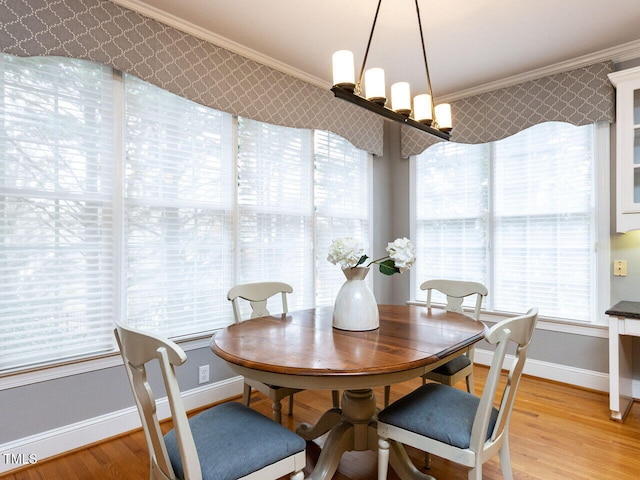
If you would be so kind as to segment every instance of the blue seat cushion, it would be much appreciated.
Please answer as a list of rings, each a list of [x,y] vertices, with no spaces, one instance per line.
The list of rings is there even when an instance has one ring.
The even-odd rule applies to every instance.
[[[459,448],[468,448],[470,444],[471,431],[480,399],[476,396],[455,388],[436,383],[429,383],[424,385],[390,405],[379,413],[378,418],[380,422],[396,426],[423,436],[428,437]],[[489,439],[497,418],[498,411],[493,407],[486,439]]]
[[[268,418],[238,402],[228,402],[213,407],[189,419],[201,466],[203,480],[233,480],[246,475],[294,454],[303,451],[306,446],[305,441],[299,436]],[[183,468],[174,429],[164,436],[171,464],[178,479],[184,479]]]
[[[451,376],[468,366],[472,364],[467,355],[463,354],[456,357],[444,364],[437,368],[432,371],[434,372],[443,375]]]

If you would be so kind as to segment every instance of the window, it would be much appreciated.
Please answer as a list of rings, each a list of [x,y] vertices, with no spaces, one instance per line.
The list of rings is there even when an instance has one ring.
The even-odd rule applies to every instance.
[[[113,173],[111,71],[101,66],[84,62],[51,58],[25,59],[3,55],[0,64],[0,281],[0,370],[38,363],[55,358],[65,358],[110,350],[112,346],[112,320],[114,316]]]
[[[196,104],[130,76],[125,76],[124,88],[125,120],[124,238],[126,286],[126,318],[130,325],[159,332],[172,337],[206,331],[224,324],[227,319],[226,293],[233,280],[233,212],[232,143],[233,127],[232,116]]]
[[[308,308],[314,306],[313,255],[313,231],[312,226],[313,204],[313,180],[312,131],[281,127],[239,118],[238,153],[238,255],[237,284],[268,280],[281,281],[291,284],[295,292],[288,299],[289,309]],[[280,299],[274,299],[277,306],[275,311],[280,311]]]
[[[238,253],[237,284],[270,279],[288,282],[295,289],[288,301],[290,309],[309,308],[315,306],[332,305],[338,290],[344,281],[341,271],[326,260],[329,245],[333,239],[341,236],[352,235],[367,241],[370,235],[369,204],[372,165],[369,154],[356,148],[337,135],[324,131],[311,131],[276,126],[240,118],[238,149]],[[275,310],[279,308],[279,300],[273,302]]]
[[[351,236],[371,245],[370,226],[372,167],[370,155],[365,151],[357,149],[343,139],[332,133],[315,131],[315,193],[316,229],[316,305],[332,305],[338,292],[345,280],[341,270],[327,260],[329,246],[334,239],[347,236]]]
[[[288,307],[304,308],[331,303],[343,280],[334,270],[327,275],[326,251],[332,236],[351,234],[369,238],[370,156],[331,133],[281,127],[240,118],[196,104],[132,77],[90,62],[58,58],[20,58],[0,54],[0,318],[0,372],[92,356],[114,350],[113,321],[121,317],[134,326],[174,338],[191,336],[230,324],[234,315],[225,293],[236,283],[270,280],[286,281],[295,288]]]
[[[441,277],[478,281],[486,284],[490,292],[483,308],[500,312],[523,312],[531,306],[538,306],[541,316],[578,321],[592,321],[596,316],[596,259],[595,170],[596,166],[595,125],[576,127],[568,124],[552,122],[538,125],[503,140],[481,145],[437,144],[415,158],[415,228],[418,253],[415,288],[416,299],[425,297],[418,287],[423,279]]]

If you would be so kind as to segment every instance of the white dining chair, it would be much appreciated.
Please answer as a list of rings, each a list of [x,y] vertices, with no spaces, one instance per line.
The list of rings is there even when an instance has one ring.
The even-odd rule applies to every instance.
[[[227,299],[232,302],[235,324],[243,322],[241,311],[240,299],[247,301],[251,308],[250,319],[272,315],[267,308],[268,299],[279,294],[281,299],[282,313],[288,313],[287,294],[293,293],[293,289],[289,284],[282,282],[258,282],[237,285],[228,290]],[[252,388],[258,390],[272,401],[272,414],[275,421],[281,424],[281,400],[289,396],[289,415],[293,414],[293,395],[302,390],[266,384],[252,379],[245,378],[244,383],[243,401],[245,405],[250,406]]]
[[[403,445],[408,445],[470,468],[468,475],[468,480],[482,480],[482,465],[498,452],[504,479],[513,479],[509,451],[509,425],[514,402],[538,316],[537,309],[532,308],[524,315],[502,320],[487,331],[484,338],[490,344],[495,345],[492,362],[481,397],[454,387],[437,383],[427,383],[392,404],[379,413],[377,426],[379,438],[378,447],[378,480],[387,479],[390,448],[403,460],[411,464]],[[510,344],[515,344],[514,358],[509,367],[505,363],[507,350]],[[494,408],[496,398],[498,406]]]
[[[436,290],[446,295],[446,310],[451,312],[464,313],[462,306],[464,299],[472,295],[476,295],[473,317],[479,322],[482,303],[488,292],[487,288],[481,283],[477,282],[440,279],[434,279],[423,282],[419,289],[427,291],[426,307],[431,308],[432,291]],[[468,393],[474,393],[473,369],[474,353],[474,348],[472,345],[464,354],[453,359],[423,376],[423,380],[427,379],[451,386],[465,378]]]
[[[132,329],[118,323],[114,332],[141,420],[150,456],[150,480],[225,480],[243,479],[248,480],[277,479],[287,475],[292,480],[301,480],[305,477],[302,471],[306,463],[305,441],[297,435],[263,415],[237,402],[221,403],[188,419],[182,400],[174,368],[183,364],[188,359],[185,353],[176,343],[152,334]],[[157,415],[157,403],[147,376],[147,365],[156,360],[160,366],[174,428],[163,436]]]
[[[243,321],[239,299],[249,302],[251,309],[250,319],[272,315],[267,308],[268,299],[280,294],[282,311],[285,315],[288,311],[287,294],[293,293],[293,289],[289,284],[282,282],[258,282],[237,285],[231,288],[226,296],[232,303],[235,323],[237,324]],[[243,402],[248,406],[250,405],[252,388],[259,391],[269,398],[272,402],[273,419],[279,423],[281,422],[282,411],[281,400],[289,396],[289,407],[288,414],[292,416],[294,402],[293,395],[303,390],[266,384],[252,379],[245,378],[243,397]],[[337,408],[339,404],[339,391],[332,391],[333,406]]]
[[[483,284],[476,282],[441,279],[434,279],[423,282],[420,286],[421,290],[427,290],[426,308],[432,308],[432,291],[436,290],[446,295],[445,311],[464,313],[462,305],[465,298],[472,295],[476,295],[476,301],[472,317],[479,321],[482,303],[484,298],[489,292]],[[468,392],[474,393],[473,370],[474,350],[472,346],[463,353],[430,372],[426,373],[422,378],[424,384],[427,379],[451,386],[465,378]],[[384,393],[384,407],[388,406],[390,398],[390,386],[385,386]]]

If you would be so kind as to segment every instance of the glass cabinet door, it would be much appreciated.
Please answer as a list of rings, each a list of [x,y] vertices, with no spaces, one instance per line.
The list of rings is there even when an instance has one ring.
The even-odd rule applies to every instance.
[[[612,73],[608,77],[616,88],[616,223],[618,232],[624,232],[635,229],[640,229],[640,66]]]

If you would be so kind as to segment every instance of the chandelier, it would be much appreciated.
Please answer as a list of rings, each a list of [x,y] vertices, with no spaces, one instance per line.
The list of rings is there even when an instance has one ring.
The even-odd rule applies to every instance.
[[[426,74],[428,93],[418,95],[414,97],[412,109],[409,83],[405,82],[394,83],[391,87],[391,104],[390,108],[386,106],[387,100],[384,79],[384,70],[380,68],[371,68],[365,71],[365,67],[382,0],[379,0],[357,83],[355,81],[353,52],[346,50],[341,50],[334,53],[332,58],[333,72],[333,86],[331,90],[336,97],[343,99],[388,118],[418,129],[445,140],[449,140],[452,127],[451,106],[446,103],[435,105],[432,91],[418,1],[415,0],[416,11]],[[364,76],[364,93],[361,87]]]

